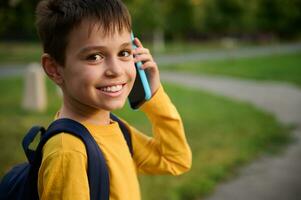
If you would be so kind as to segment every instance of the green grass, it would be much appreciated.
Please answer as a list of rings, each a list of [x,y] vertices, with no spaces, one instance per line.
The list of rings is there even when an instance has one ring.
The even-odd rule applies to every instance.
[[[229,76],[252,79],[261,80],[269,80],[284,81],[289,82],[301,87],[301,52],[297,52],[297,53],[277,55],[266,56],[250,58],[231,59],[215,61],[208,61],[189,63],[182,64],[169,66],[162,68],[165,69],[180,71],[184,71],[202,74],[224,75]]]
[[[41,57],[42,49],[41,45],[39,43],[27,42],[20,43],[18,42],[4,42],[0,43],[0,63],[5,63],[22,64],[32,62],[39,62]]]
[[[245,103],[233,102],[225,98],[212,95],[209,93],[186,89],[176,86],[164,84],[166,89],[182,116],[188,140],[193,152],[193,165],[190,172],[177,177],[167,176],[142,176],[140,179],[143,199],[148,200],[159,199],[172,200],[187,199],[187,200],[206,195],[211,192],[217,183],[233,174],[236,168],[244,164],[257,157],[260,153],[267,152],[275,152],[289,140],[288,127],[284,127],[278,124],[273,116],[260,112],[250,105]],[[56,89],[47,81],[49,107],[45,113],[37,113],[27,112],[21,109],[20,103],[22,98],[22,80],[18,78],[14,79],[0,79],[0,91],[1,95],[0,102],[0,140],[1,144],[0,165],[0,176],[13,165],[25,160],[20,143],[22,138],[26,132],[32,125],[37,124],[46,126],[52,119],[60,104]],[[140,111],[131,111],[127,105],[126,108],[118,112],[120,116],[126,119],[138,128],[149,133],[151,129],[144,115]]]

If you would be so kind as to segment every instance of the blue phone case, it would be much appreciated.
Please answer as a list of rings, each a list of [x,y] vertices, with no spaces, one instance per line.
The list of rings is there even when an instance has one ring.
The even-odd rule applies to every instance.
[[[136,75],[139,75],[141,79],[142,84],[145,92],[145,100],[149,100],[151,97],[151,91],[147,78],[145,71],[142,69],[141,68],[142,64],[141,62],[137,62],[136,64],[135,62],[135,66],[137,69],[138,74]],[[131,35],[132,45],[133,49],[136,49],[137,47],[134,43],[134,36],[132,31]]]

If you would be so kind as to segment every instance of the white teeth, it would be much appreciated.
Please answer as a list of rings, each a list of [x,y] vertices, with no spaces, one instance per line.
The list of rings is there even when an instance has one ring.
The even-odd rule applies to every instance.
[[[122,85],[113,85],[115,86],[111,86],[100,88],[102,91],[109,92],[117,92],[121,90],[122,89]]]

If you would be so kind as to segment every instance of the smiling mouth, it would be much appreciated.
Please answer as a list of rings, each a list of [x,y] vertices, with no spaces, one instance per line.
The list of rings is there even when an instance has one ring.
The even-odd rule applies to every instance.
[[[116,93],[120,92],[123,88],[125,84],[118,84],[116,85],[101,87],[96,88],[104,92],[109,93]]]

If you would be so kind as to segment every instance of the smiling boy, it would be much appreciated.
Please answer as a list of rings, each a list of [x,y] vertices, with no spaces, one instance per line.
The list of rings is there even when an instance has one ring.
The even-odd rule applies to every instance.
[[[60,87],[63,93],[62,105],[55,118],[69,118],[81,123],[89,130],[105,156],[110,176],[110,200],[140,200],[140,191],[137,177],[139,173],[180,175],[190,169],[191,163],[191,152],[186,140],[181,118],[161,85],[158,68],[148,49],[144,48],[140,41],[136,37],[135,44],[139,47],[135,50],[132,49],[130,33],[131,33],[131,20],[127,9],[120,0],[42,0],[37,7],[37,29],[43,45],[42,65],[48,77]],[[85,147],[81,140],[69,134],[61,133],[48,140],[43,149],[43,158],[38,177],[38,190],[40,199],[56,199],[89,200],[89,188],[87,174],[87,156]],[[143,62],[142,68],[147,71],[152,93],[152,98],[141,106],[141,110],[148,116],[153,128],[153,137],[148,137],[127,123],[133,146],[133,157],[130,153],[117,122],[110,119],[110,112],[123,107],[134,83],[136,72],[134,65],[138,60]]]

